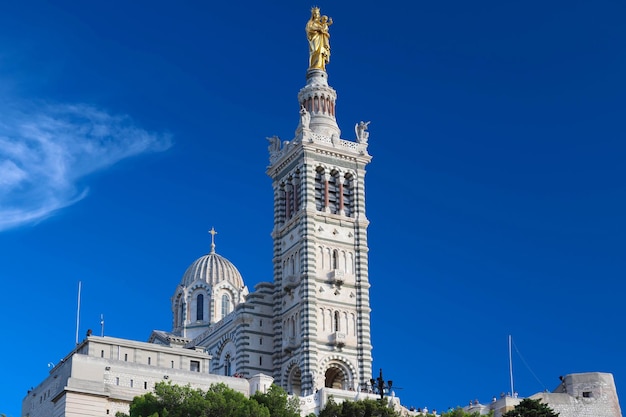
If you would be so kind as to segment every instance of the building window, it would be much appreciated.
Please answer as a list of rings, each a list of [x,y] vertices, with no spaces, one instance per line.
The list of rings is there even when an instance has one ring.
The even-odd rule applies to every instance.
[[[263,362],[262,359],[263,359],[262,356],[259,356],[259,366],[261,366]]]
[[[336,332],[340,331],[340,313],[337,311],[335,311],[334,314],[334,331]]]
[[[224,294],[222,297],[222,318],[224,318],[230,311],[230,299],[228,295]]]
[[[263,341],[263,339],[261,336],[259,339],[259,345],[262,345]]]
[[[174,368],[174,362],[172,359],[171,364],[171,368]]]
[[[116,385],[120,386],[119,385],[120,379],[119,377],[116,377]]]
[[[324,211],[325,207],[326,183],[325,179],[324,170],[322,167],[318,167],[316,171],[315,182],[315,191],[314,196],[316,209],[319,211]]]
[[[285,199],[284,197],[285,209],[285,215],[286,219],[290,219],[293,215],[293,187],[291,184],[287,183],[284,187],[284,193]]]
[[[134,380],[131,379],[130,382],[130,387],[133,388],[134,386]]]
[[[230,354],[228,354],[225,356],[224,365],[224,375],[226,376],[230,376],[231,374],[231,358]]]
[[[314,191],[315,207],[317,211],[323,211],[335,214],[342,214],[353,218],[355,209],[354,184],[354,176],[350,172],[342,177],[341,173],[337,170],[327,171],[322,167],[317,167],[314,182]]]
[[[124,361],[128,361],[128,354],[124,354]]]
[[[101,350],[101,358],[104,358],[104,350]]]
[[[144,389],[147,389],[148,387],[147,381],[144,381]]]
[[[349,173],[345,177],[343,185],[343,209],[345,216],[349,217],[353,217],[354,207],[353,184],[354,182],[352,177]]]
[[[199,361],[191,360],[190,363],[190,371],[195,372],[200,372],[200,363]]]
[[[591,391],[584,391],[582,394],[583,398],[592,398],[593,396]]]
[[[340,209],[341,201],[340,184],[339,186],[340,181],[337,170],[331,173],[329,178],[327,190],[327,196],[326,196],[328,204],[327,208],[329,209],[330,213],[334,214],[338,214]]]
[[[202,321],[204,320],[203,315],[204,299],[203,294],[199,294],[197,297],[196,304],[196,320],[198,321]]]
[[[292,180],[294,195],[293,194],[294,208],[294,212],[298,212],[300,208],[301,204],[300,205],[301,191],[301,185],[300,172],[301,171],[297,170]]]
[[[148,357],[148,365],[151,365],[151,357]]]
[[[282,192],[281,196],[284,215],[286,219],[290,219],[299,211],[300,205],[300,197],[301,191],[299,171],[296,171],[293,175],[288,177],[285,182],[281,184],[281,188]]]

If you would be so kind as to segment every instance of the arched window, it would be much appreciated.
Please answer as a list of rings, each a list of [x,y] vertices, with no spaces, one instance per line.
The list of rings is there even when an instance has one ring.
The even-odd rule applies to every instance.
[[[338,269],[338,252],[335,248],[332,253],[332,269]]]
[[[298,212],[302,206],[300,201],[301,197],[301,185],[300,170],[296,170],[294,174],[292,179],[293,189],[293,205],[294,203],[293,211]]]
[[[278,199],[278,207],[280,208],[279,217],[280,221],[283,222],[286,220],[286,205],[287,195],[286,191],[285,184],[283,181],[279,186],[277,197]]]
[[[225,356],[224,365],[224,375],[227,376],[231,376],[231,358],[230,354],[228,354]]]
[[[293,185],[290,183],[286,183],[284,189],[285,187],[285,213],[286,219],[291,219],[289,218],[293,217],[294,212],[293,207],[294,209],[294,194]]]
[[[329,211],[333,214],[338,214],[339,212],[342,197],[340,193],[340,180],[338,171],[333,171],[330,175],[328,180],[327,187],[327,194],[326,198]]]
[[[353,217],[354,213],[354,192],[353,188],[354,184],[353,178],[350,174],[346,174],[344,178],[343,189],[342,188],[343,196],[342,202],[344,207],[342,207],[344,214],[348,217]]]
[[[199,321],[203,321],[204,319],[204,313],[203,315],[204,307],[204,298],[203,294],[199,294],[197,297],[196,302],[196,320]]]
[[[315,184],[315,199],[316,209],[319,211],[324,211],[326,203],[325,204],[326,186],[326,180],[324,174],[324,170],[321,166],[316,169]]]
[[[334,331],[336,332],[340,331],[340,313],[337,311],[335,311],[334,314]]]
[[[225,293],[222,297],[222,318],[224,318],[230,311],[230,299],[228,295],[226,294]]]

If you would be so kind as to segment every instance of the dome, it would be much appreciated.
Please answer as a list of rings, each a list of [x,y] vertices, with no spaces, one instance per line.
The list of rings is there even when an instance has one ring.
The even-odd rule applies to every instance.
[[[212,249],[211,253],[205,255],[199,258],[189,266],[183,276],[180,284],[186,287],[190,286],[194,281],[200,280],[205,282],[210,285],[215,285],[223,281],[227,281],[237,289],[240,289],[244,287],[242,276],[235,266],[225,258],[217,254]]]

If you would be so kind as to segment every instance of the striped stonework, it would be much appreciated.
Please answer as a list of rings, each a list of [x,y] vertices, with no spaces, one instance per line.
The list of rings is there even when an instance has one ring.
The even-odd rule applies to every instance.
[[[371,158],[367,152],[367,144],[341,139],[335,118],[335,92],[327,83],[326,72],[311,69],[307,75],[307,84],[299,94],[301,107],[311,113],[309,126],[299,125],[294,139],[271,149],[270,165],[266,171],[273,181],[274,197],[274,228],[272,234],[274,242],[274,321],[273,378],[290,393],[307,396],[324,387],[350,390],[364,388],[372,376],[367,233],[368,220],[365,215],[364,183],[365,167]],[[314,107],[317,98],[326,100],[333,105]]]

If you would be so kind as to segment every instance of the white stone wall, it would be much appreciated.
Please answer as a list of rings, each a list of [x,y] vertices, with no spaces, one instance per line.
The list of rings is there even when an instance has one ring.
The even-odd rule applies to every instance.
[[[214,383],[224,383],[231,388],[248,396],[250,387],[247,379],[227,377],[207,373],[210,355],[202,350],[187,349],[106,337],[91,336],[52,370],[48,378],[27,394],[22,403],[22,417],[112,416],[118,411],[127,412],[129,404],[135,396],[142,395],[151,390],[158,381],[170,381],[174,384],[185,385],[206,390]],[[197,372],[190,370],[190,360],[198,360],[207,371]],[[149,365],[146,357],[160,358]],[[175,367],[171,369],[171,361],[175,362]],[[158,366],[163,362],[167,366]]]
[[[547,392],[534,394],[529,398],[541,400],[562,417],[622,417],[617,392],[612,374],[608,373],[592,372],[571,374],[564,377],[561,384],[551,393]],[[477,404],[463,408],[469,413],[478,411],[482,414],[486,414],[491,410],[495,410],[494,417],[501,417],[506,412],[513,409],[523,398],[505,396],[488,405]]]
[[[33,389],[29,390],[22,402],[22,416],[39,417],[50,417],[63,416],[63,409],[59,410],[60,404],[55,405],[51,400],[59,397],[71,372],[71,359],[66,359],[54,367],[50,372],[49,377]]]
[[[571,374],[563,378],[562,384],[552,393],[541,393],[535,394],[530,398],[537,398],[548,404],[554,411],[559,413],[561,417],[622,417],[615,385],[612,374],[596,372]]]

